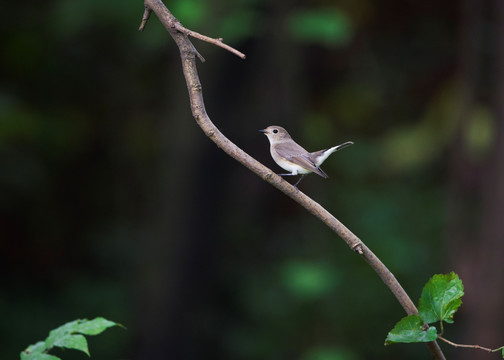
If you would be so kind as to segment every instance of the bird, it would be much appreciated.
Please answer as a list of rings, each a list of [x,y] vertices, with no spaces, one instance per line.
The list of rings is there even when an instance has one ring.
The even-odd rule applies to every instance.
[[[348,146],[354,144],[351,140],[339,145],[326,149],[310,153],[294,141],[286,130],[279,126],[268,126],[267,128],[259,131],[266,135],[270,143],[270,152],[273,159],[280,167],[290,172],[283,174],[277,174],[280,176],[292,176],[301,175],[300,179],[294,184],[295,188],[305,176],[310,173],[315,173],[324,178],[328,178],[328,175],[319,166],[334,152]]]

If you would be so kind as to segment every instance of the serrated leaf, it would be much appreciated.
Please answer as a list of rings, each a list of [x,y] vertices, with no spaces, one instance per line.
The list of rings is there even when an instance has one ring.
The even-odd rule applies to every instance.
[[[75,335],[67,335],[58,339],[54,342],[54,346],[62,347],[72,349],[79,350],[85,353],[89,356],[90,356],[88,348],[87,340],[86,339],[83,335],[77,334]]]
[[[21,360],[61,360],[57,357],[45,353],[54,347],[58,347],[78,350],[90,355],[89,353],[87,341],[84,335],[95,335],[99,334],[110,327],[117,326],[123,327],[122,325],[100,317],[91,320],[83,319],[69,322],[51,331],[44,342],[39,342],[30,346],[21,353]],[[32,357],[36,355],[41,355],[41,357]]]
[[[92,320],[85,320],[78,324],[75,328],[75,332],[77,332],[86,335],[95,335],[99,334],[108,328],[115,326],[122,326],[122,325],[106,319],[102,317],[99,317]]]
[[[83,319],[79,319],[65,324],[51,331],[48,337],[45,342],[47,349],[49,349],[53,346],[59,346],[55,343],[59,340],[57,339],[62,339],[68,336],[68,335],[78,333],[86,335],[95,335],[99,334],[105,330],[110,327],[117,326],[122,326],[122,325],[108,320],[101,317],[99,317],[92,320]]]
[[[58,340],[75,331],[75,329],[81,321],[82,320],[74,320],[76,321],[69,322],[55,329],[51,330],[48,337],[46,338],[45,343],[47,349],[49,349],[54,346],[55,342]]]
[[[384,345],[389,345],[395,343],[403,343],[426,342],[434,341],[437,337],[437,332],[435,327],[430,327],[426,330],[424,330],[424,321],[417,315],[410,315],[400,320],[388,334]]]
[[[422,293],[419,304],[419,316],[427,323],[437,322],[441,320],[449,323],[453,323],[453,316],[462,303],[460,298],[464,295],[462,282],[456,273],[452,272],[444,275],[440,274],[434,275],[424,287]]]
[[[46,347],[45,342],[41,341],[35,344],[28,346],[25,350],[20,353],[20,359],[23,360],[61,360],[58,357],[44,353],[45,350],[46,352]]]

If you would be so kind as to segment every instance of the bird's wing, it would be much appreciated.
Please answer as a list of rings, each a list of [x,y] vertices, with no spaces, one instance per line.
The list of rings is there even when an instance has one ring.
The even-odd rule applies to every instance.
[[[279,155],[287,159],[288,159],[293,156],[298,156],[309,153],[304,149],[304,148],[292,141],[288,141],[290,142],[283,142],[275,144],[275,149]]]
[[[316,166],[309,156],[308,152],[298,144],[289,142],[290,143],[284,143],[276,144],[275,149],[278,154],[279,155],[289,161],[323,177],[326,178],[328,177],[320,168]]]
[[[321,176],[326,179],[328,176],[322,170],[313,163],[307,155],[303,155],[299,156],[294,156],[288,159],[288,160]]]

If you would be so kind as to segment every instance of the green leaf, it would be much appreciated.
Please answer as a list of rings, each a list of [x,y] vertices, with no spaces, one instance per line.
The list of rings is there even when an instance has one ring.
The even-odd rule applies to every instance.
[[[436,328],[432,326],[425,330],[424,327],[424,321],[417,315],[410,315],[400,320],[388,334],[386,340],[385,345],[389,345],[395,343],[405,343],[424,342],[428,342],[436,340],[437,336]]]
[[[88,344],[86,338],[82,335],[78,334],[93,335],[98,335],[106,329],[113,326],[123,326],[119,324],[100,317],[91,320],[83,319],[76,320],[65,324],[51,331],[48,337],[45,341],[45,345],[46,349],[50,349],[55,346],[73,349],[83,351],[89,356]]]
[[[85,353],[90,356],[88,348],[87,339],[82,335],[78,334],[76,335],[67,335],[57,339],[56,340],[53,345],[59,347],[72,349],[79,350]]]
[[[73,332],[78,324],[81,320],[74,320],[76,321],[69,322],[55,329],[51,330],[48,337],[46,338],[45,343],[46,348],[49,349],[55,346],[55,342]]]
[[[45,353],[43,352],[47,349],[46,348],[45,342],[41,341],[35,344],[28,346],[20,355],[21,360],[60,360],[60,358]]]
[[[92,320],[82,319],[69,322],[51,331],[46,339],[28,347],[21,353],[21,360],[60,360],[58,357],[46,354],[53,347],[58,347],[78,350],[83,352],[90,356],[87,341],[84,335],[95,335],[99,334],[110,327],[117,326],[123,327],[121,324],[113,322],[101,317]]]
[[[92,320],[86,320],[76,325],[75,332],[77,332],[86,335],[97,335],[101,333],[108,328],[115,326],[122,326],[122,325],[106,319],[102,317],[99,317]]]
[[[21,354],[21,360],[61,360],[60,358],[55,356],[43,353],[31,354],[27,354],[23,352]]]
[[[44,352],[46,350],[46,346],[44,342],[42,341],[40,341],[35,344],[29,346],[23,351],[24,353],[35,354]]]
[[[449,323],[453,323],[453,316],[462,302],[460,298],[464,295],[462,282],[456,273],[452,272],[445,275],[440,274],[434,275],[425,286],[422,292],[419,304],[419,316],[427,323],[433,323],[441,320]]]

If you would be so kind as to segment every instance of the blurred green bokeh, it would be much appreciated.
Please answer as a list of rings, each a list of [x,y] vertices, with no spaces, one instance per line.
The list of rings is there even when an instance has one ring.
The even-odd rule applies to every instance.
[[[421,345],[383,347],[386,334],[403,315],[403,310],[369,267],[323,224],[216,148],[203,134],[192,119],[177,48],[153,13],[144,32],[137,32],[144,8],[142,1],[52,1],[36,3],[11,2],[2,26],[0,68],[0,260],[4,274],[0,287],[0,358],[11,359],[51,329],[74,319],[102,316],[125,325],[128,331],[111,331],[89,341],[93,357],[112,359],[296,359],[307,360],[426,359],[429,352]],[[286,127],[303,146],[314,151],[352,139],[356,144],[333,155],[323,166],[330,179],[309,175],[299,186],[355,232],[391,269],[415,302],[425,282],[435,273],[451,270],[471,275],[469,257],[450,256],[456,251],[473,251],[453,235],[453,229],[477,229],[478,225],[466,219],[482,219],[485,167],[498,141],[499,118],[493,102],[497,68],[493,46],[483,32],[464,43],[461,2],[344,1],[303,2],[252,0],[231,1],[177,0],[164,2],[186,27],[212,37],[220,37],[247,55],[245,62],[221,49],[197,40],[192,41],[207,61],[198,64],[208,113],[220,129],[235,143],[275,171],[280,171],[269,156],[267,140],[256,131],[274,123]],[[484,60],[477,80],[461,70],[461,47],[465,44],[482,44],[475,54]],[[479,16],[492,24],[495,20],[487,11]],[[81,356],[65,353],[65,359]]]
[[[352,31],[350,21],[346,13],[336,8],[322,8],[316,10],[306,9],[298,10],[288,15],[288,28],[292,38],[309,43],[329,46],[342,45],[347,45],[352,36]]]

